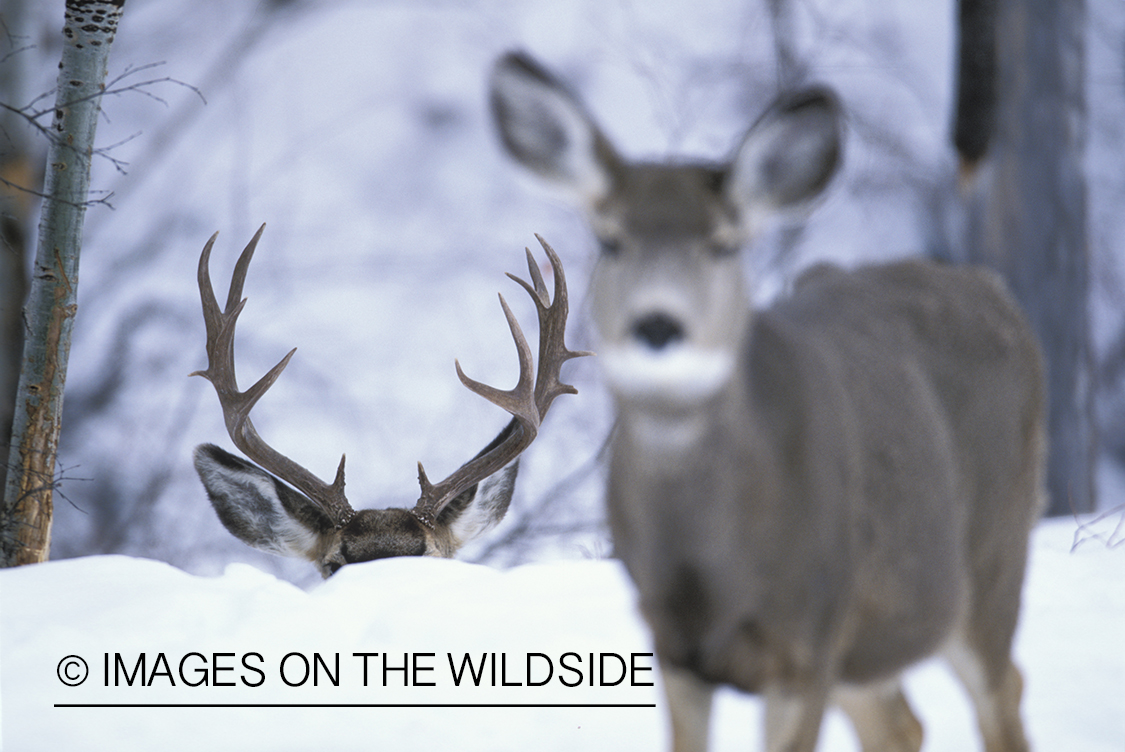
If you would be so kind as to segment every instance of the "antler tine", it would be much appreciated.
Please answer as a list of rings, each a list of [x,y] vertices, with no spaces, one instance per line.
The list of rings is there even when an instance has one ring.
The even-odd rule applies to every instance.
[[[259,435],[248,416],[254,405],[276,381],[295,352],[296,347],[245,392],[238,390],[234,362],[234,336],[238,318],[247,301],[241,297],[249,265],[258,242],[265,228],[263,224],[242,252],[233,272],[225,309],[220,311],[209,274],[210,254],[218,233],[214,234],[205,245],[199,261],[198,280],[207,335],[208,369],[190,374],[202,376],[212,383],[219,398],[228,433],[236,446],[264,469],[298,489],[327,513],[337,527],[345,525],[355,514],[344,493],[344,458],[342,456],[333,484],[327,484],[302,466],[273,449]]]
[[[577,394],[575,387],[561,382],[559,376],[561,365],[570,359],[594,355],[588,351],[571,351],[565,345],[565,327],[569,309],[566,281],[561,261],[554,249],[540,236],[536,234],[537,239],[550,260],[554,274],[554,302],[549,298],[541,272],[530,250],[526,249],[529,271],[533,284],[528,283],[509,272],[508,276],[522,286],[531,296],[536,305],[540,328],[539,353],[540,366],[536,386],[537,403],[542,421],[555,398],[562,394]]]
[[[543,239],[536,236],[547,253],[555,273],[555,302],[551,304],[545,283],[530,250],[526,250],[531,284],[511,274],[507,275],[526,290],[535,303],[540,324],[538,373],[533,373],[531,352],[519,324],[501,294],[500,300],[519,354],[520,376],[517,386],[511,390],[500,390],[468,378],[456,363],[458,376],[466,387],[508,411],[517,421],[519,430],[513,432],[497,446],[466,464],[438,484],[431,484],[419,462],[420,498],[411,513],[425,525],[433,529],[437,517],[447,504],[468,488],[495,473],[517,457],[531,444],[553,399],[562,393],[578,393],[574,387],[559,382],[558,371],[566,360],[591,353],[568,351],[563,341],[568,308],[564,273],[558,256]]]
[[[234,306],[242,304],[242,292],[252,257],[266,226],[264,222],[256,232],[240,255],[235,265],[226,303],[226,310],[230,311]],[[216,231],[214,238],[218,234]]]
[[[517,348],[520,368],[518,384],[512,390],[500,390],[467,377],[456,360],[455,366],[459,379],[467,388],[507,411],[516,419],[520,430],[514,432],[498,446],[468,462],[444,480],[436,484],[431,484],[420,461],[418,465],[421,494],[412,514],[432,530],[438,515],[447,504],[469,487],[500,470],[529,446],[539,431],[540,417],[535,398],[535,376],[531,350],[517,320],[501,294],[499,298]]]
[[[455,368],[460,380],[464,386],[493,403],[503,408],[514,416],[537,428],[540,418],[534,399],[535,392],[534,387],[536,375],[531,350],[519,324],[503,296],[499,295],[499,299],[517,349],[520,375],[516,387],[510,390],[501,390],[467,377],[456,359]]]

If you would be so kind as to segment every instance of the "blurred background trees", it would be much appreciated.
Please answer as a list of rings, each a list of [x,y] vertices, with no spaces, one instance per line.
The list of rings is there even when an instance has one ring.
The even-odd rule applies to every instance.
[[[245,372],[263,372],[292,346],[300,347],[282,382],[255,411],[258,428],[279,448],[326,476],[346,450],[356,505],[406,504],[416,496],[415,461],[440,475],[484,445],[505,419],[464,392],[452,372],[454,356],[478,379],[514,383],[505,328],[494,298],[538,231],[560,252],[572,279],[575,347],[592,348],[581,298],[594,247],[579,217],[521,178],[496,148],[484,100],[485,75],[493,59],[508,48],[525,47],[567,75],[616,141],[633,156],[721,158],[782,84],[816,79],[836,86],[850,110],[846,167],[828,199],[806,222],[771,229],[746,259],[758,298],[767,299],[812,260],[855,263],[919,252],[953,258],[975,226],[965,199],[990,190],[1003,142],[991,141],[971,193],[964,193],[952,136],[957,97],[958,4],[901,0],[766,0],[635,3],[400,2],[168,0],[130,6],[117,37],[111,78],[129,72],[153,86],[108,97],[98,139],[114,160],[95,160],[93,185],[111,206],[89,211],[77,324],[65,409],[53,556],[114,552],[155,557],[201,573],[241,559],[300,582],[305,568],[256,553],[231,538],[214,518],[189,462],[193,444],[225,439],[220,412],[205,384],[185,376],[203,365],[203,329],[194,288],[194,265],[204,240],[219,228],[214,274],[263,220],[270,225],[256,262],[238,348]],[[1064,95],[1070,167],[1085,177],[1085,210],[1059,209],[1082,232],[1071,280],[1088,283],[1087,303],[1030,284],[1031,299],[1061,305],[1072,325],[1079,375],[1070,400],[1080,409],[1093,398],[1108,454],[1096,455],[1083,438],[1076,467],[1096,466],[1104,507],[1120,502],[1125,455],[1125,340],[1122,262],[1125,134],[1124,8],[1114,0],[1086,1],[1085,16],[1056,20],[1067,47],[1066,84],[1083,88]],[[582,393],[557,407],[525,461],[509,521],[470,555],[500,566],[541,557],[607,555],[612,550],[601,523],[601,449],[611,426],[595,363],[579,362],[568,376]],[[2,2],[7,42],[0,65],[1,118],[52,89],[62,2]],[[0,120],[4,178],[12,155],[28,153],[32,184],[45,147],[18,126]],[[0,326],[11,326],[20,275],[0,269]],[[37,202],[18,190],[1,211],[5,223],[33,222]],[[1062,511],[1094,502],[1094,481],[1082,496],[1069,487]],[[2,263],[19,263],[26,240],[8,238]]]
[[[967,205],[968,220],[964,240],[947,254],[954,260],[988,265],[1000,272],[1024,307],[1042,343],[1048,378],[1050,443],[1048,455],[1049,515],[1089,512],[1096,508],[1095,465],[1097,446],[1089,314],[1090,258],[1085,165],[1087,136],[1085,3],[1039,0],[959,0],[957,99],[953,136],[960,162],[960,188]]]

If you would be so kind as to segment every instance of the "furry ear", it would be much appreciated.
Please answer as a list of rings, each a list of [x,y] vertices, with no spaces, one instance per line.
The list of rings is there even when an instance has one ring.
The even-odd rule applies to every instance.
[[[333,535],[334,528],[327,515],[305,497],[260,468],[211,444],[202,444],[194,450],[194,465],[221,522],[232,535],[253,547],[273,554],[316,560],[327,536]]]
[[[801,208],[821,193],[837,170],[842,154],[842,110],[835,95],[825,87],[812,87],[780,97],[748,131],[732,160],[726,188],[731,200],[749,216]]]
[[[444,509],[439,519],[440,524],[448,525],[455,548],[483,535],[497,525],[505,516],[513,494],[519,463],[517,458],[510,464],[464,492]]]
[[[518,457],[503,468],[460,494],[444,509],[438,519],[438,523],[449,530],[451,543],[454,550],[471,540],[480,536],[497,525],[504,517],[510,504],[519,467]],[[478,453],[477,458],[490,451],[508,438],[514,430],[519,430],[517,421],[513,419],[493,440]]]
[[[557,78],[527,54],[513,51],[499,59],[493,69],[490,81],[490,101],[494,121],[504,147],[515,160],[548,182],[562,188],[574,198],[588,204],[596,201],[610,190],[614,170],[619,161],[612,146],[589,115],[579,99]]]

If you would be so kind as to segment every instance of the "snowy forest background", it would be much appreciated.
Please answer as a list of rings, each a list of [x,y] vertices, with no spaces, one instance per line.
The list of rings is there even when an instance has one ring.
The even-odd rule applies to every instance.
[[[410,505],[417,496],[415,462],[423,460],[432,476],[444,475],[487,443],[507,417],[461,388],[452,369],[455,356],[473,377],[503,386],[515,380],[515,355],[494,294],[502,290],[530,329],[534,313],[502,273],[522,270],[522,251],[539,232],[560,252],[571,278],[573,347],[592,348],[583,296],[594,244],[580,217],[523,177],[502,155],[488,119],[484,82],[493,59],[506,50],[523,47],[559,71],[578,89],[610,136],[631,157],[723,157],[777,90],[777,40],[765,0],[642,3],[629,0],[554,2],[129,1],[114,47],[92,184],[97,202],[88,210],[77,323],[68,379],[51,556],[57,559],[108,552],[152,557],[200,575],[241,560],[303,585],[318,579],[310,565],[261,555],[227,535],[213,514],[191,466],[191,448],[205,440],[229,446],[211,385],[185,376],[206,364],[194,266],[209,234],[221,230],[211,268],[224,285],[236,255],[262,221],[268,225],[248,281],[236,358],[245,385],[296,345],[299,353],[253,417],[266,440],[325,478],[347,452],[350,495],[356,506]],[[792,49],[809,78],[835,85],[850,111],[844,174],[807,225],[774,230],[746,258],[757,297],[765,301],[810,262],[827,259],[849,264],[922,252],[946,227],[957,174],[949,137],[953,92],[954,4],[904,0],[794,1]],[[1125,213],[1124,6],[1107,0],[1087,3],[1087,159],[1093,369],[1103,441],[1098,475],[1102,510],[1120,504],[1125,473]],[[511,514],[503,526],[464,557],[500,566],[545,559],[605,557],[612,547],[602,523],[602,445],[610,427],[609,406],[591,358],[567,367],[581,395],[560,401],[523,463]],[[32,75],[3,99],[23,105],[54,86],[62,1],[26,4],[28,38],[8,39],[0,65],[18,55]]]

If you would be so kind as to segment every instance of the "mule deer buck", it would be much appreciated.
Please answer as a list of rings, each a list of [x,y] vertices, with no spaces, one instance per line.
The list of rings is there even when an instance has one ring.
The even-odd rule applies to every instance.
[[[712,687],[723,684],[764,695],[766,750],[814,751],[826,705],[837,704],[848,714],[865,752],[917,751],[923,731],[901,692],[902,670],[933,653],[947,657],[974,703],[987,752],[1027,750],[1019,709],[1023,681],[1011,658],[1030,531],[1043,505],[1044,385],[1038,345],[1012,299],[992,273],[911,260],[846,271],[824,264],[805,272],[787,297],[765,309],[750,306],[737,253],[773,214],[806,204],[825,188],[840,161],[842,114],[834,93],[818,86],[782,96],[751,126],[726,163],[634,163],[620,156],[573,93],[528,55],[513,52],[498,61],[491,76],[491,105],[503,144],[516,161],[577,199],[602,247],[590,287],[600,357],[617,412],[608,485],[608,511],[615,547],[636,585],[662,669],[675,750],[706,748]]]
[[[219,308],[209,276],[209,256],[218,232],[206,243],[199,262],[198,279],[207,333],[208,369],[194,373],[211,381],[218,395],[230,438],[260,468],[211,444],[200,445],[195,451],[195,466],[219,518],[230,533],[251,546],[278,555],[311,559],[325,578],[344,565],[393,556],[429,555],[451,557],[461,545],[491,528],[503,518],[511,498],[520,455],[532,442],[554,398],[577,390],[559,380],[559,368],[567,360],[589,354],[567,350],[564,340],[568,301],[562,265],[552,248],[539,238],[555,272],[553,301],[530,250],[526,252],[532,283],[508,275],[529,293],[539,313],[539,370],[535,372],[530,347],[502,295],[500,301],[518,351],[520,377],[515,388],[503,391],[468,378],[456,364],[457,375],[467,388],[510,413],[514,418],[484,450],[440,483],[431,483],[419,462],[420,498],[412,509],[398,508],[353,510],[344,493],[344,458],[331,485],[263,442],[250,420],[249,412],[284,370],[295,349],[244,393],[237,388],[234,365],[234,336],[237,319],[246,301],[241,296],[249,264],[265,225],[261,226],[237,261],[224,310]]]

